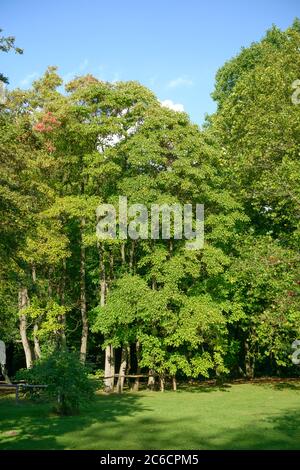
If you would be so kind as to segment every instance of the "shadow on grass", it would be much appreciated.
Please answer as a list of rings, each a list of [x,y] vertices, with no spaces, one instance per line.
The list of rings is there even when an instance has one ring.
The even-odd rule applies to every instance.
[[[300,450],[299,434],[300,418],[300,410],[295,410],[290,413],[265,418],[266,427],[262,421],[256,425],[253,421],[252,426],[228,428],[224,422],[222,429],[215,430],[214,425],[202,431],[200,421],[198,432],[188,432],[190,422],[188,418],[179,420],[175,419],[161,420],[157,417],[141,417],[136,420],[134,427],[130,425],[125,429],[112,423],[107,427],[106,432],[112,436],[109,449],[121,449],[117,442],[124,442],[125,433],[128,444],[124,448],[130,449],[155,450],[159,449],[166,450],[170,449],[205,450]],[[82,444],[88,443],[91,437],[90,430],[86,430],[82,435]],[[101,432],[99,431],[100,450],[106,447],[101,447]]]
[[[262,422],[255,424],[253,423],[249,429],[238,429],[230,433],[230,437],[226,438],[225,443],[226,449],[241,450],[300,450],[300,413],[299,409],[295,409],[277,415],[266,417]],[[222,447],[217,446],[217,449],[221,449]],[[209,447],[209,442],[206,443]]]
[[[285,380],[279,381],[275,381],[269,380],[271,381],[257,382],[249,382],[253,385],[259,386],[260,387],[271,388],[278,391],[288,390],[295,391],[300,391],[300,381],[297,380],[293,381]]]
[[[216,450],[227,449],[238,450],[247,449],[251,450],[300,449],[300,407],[261,415],[263,408],[258,409],[258,413],[245,415],[245,410],[241,408],[241,417],[248,416],[246,421],[232,420],[230,410],[223,413],[221,407],[219,413],[208,414],[201,410],[202,397],[194,395],[195,408],[190,407],[182,414],[178,413],[175,408],[169,407],[169,414],[161,412],[167,403],[159,392],[148,393],[146,397],[142,392],[119,395],[97,395],[95,402],[78,416],[60,417],[51,414],[49,405],[33,404],[23,401],[17,406],[12,399],[0,399],[0,449],[91,449],[183,449]],[[191,386],[187,385],[185,392],[197,393],[217,391],[229,391],[230,386],[213,387]],[[183,406],[185,411],[185,400],[189,400],[188,393],[183,398],[180,392],[184,391],[181,386],[179,393],[178,411]],[[229,403],[236,408],[236,402],[227,402],[225,398],[224,407]],[[277,383],[272,385],[281,394],[280,390]],[[171,392],[166,392],[166,400]],[[227,392],[223,397],[228,397]]]
[[[284,382],[276,384],[273,385],[273,386],[275,390],[289,390],[300,391],[300,383]]]
[[[146,410],[139,402],[139,396],[134,394],[125,394],[121,397],[118,395],[97,395],[93,403],[89,406],[82,410],[81,414],[73,416],[68,416],[60,417],[53,413],[49,404],[33,403],[26,400],[21,400],[19,404],[15,403],[14,399],[0,399],[0,449],[8,450],[13,449],[62,449],[65,447],[58,443],[57,438],[61,435],[78,431],[88,428],[95,423],[103,423],[104,428],[107,423],[115,423],[119,417],[124,416],[129,417]]]
[[[294,411],[270,418],[268,420],[272,425],[274,429],[280,432],[284,432],[288,437],[293,439],[297,439],[298,443],[298,447],[300,450],[300,414],[299,410],[294,410]]]
[[[220,391],[225,392],[229,392],[231,388],[231,385],[225,383],[221,385],[211,384],[210,385],[206,384],[201,384],[197,383],[193,384],[187,384],[183,383],[179,385],[176,393],[184,392],[195,393],[208,393]]]

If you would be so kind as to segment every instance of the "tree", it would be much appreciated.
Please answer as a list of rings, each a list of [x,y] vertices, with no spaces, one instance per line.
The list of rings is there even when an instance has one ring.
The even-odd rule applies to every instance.
[[[291,28],[281,32],[276,26],[269,30],[261,41],[245,48],[218,71],[213,96],[218,104],[218,111],[208,119],[206,131],[217,139],[223,147],[219,162],[223,169],[223,185],[235,193],[237,198],[243,205],[251,225],[250,235],[236,241],[235,260],[225,276],[229,282],[229,298],[241,306],[244,313],[242,321],[232,331],[232,349],[237,351],[234,362],[244,369],[248,376],[253,376],[254,371],[271,373],[289,365],[288,356],[291,342],[298,333],[298,295],[297,284],[299,276],[298,248],[299,244],[299,175],[300,171],[298,154],[299,108],[292,103],[293,83],[298,77],[299,67],[299,21],[296,20]]]
[[[300,203],[298,177],[299,173],[298,140],[300,121],[299,107],[294,105],[291,98],[293,91],[292,84],[298,77],[300,62],[299,53],[300,35],[296,20],[294,26],[283,32],[274,26],[260,42],[252,44],[249,48],[243,49],[239,55],[224,65],[217,73],[215,90],[212,96],[218,101],[218,112],[210,118],[210,129],[224,147],[221,159],[230,186],[245,205],[246,212],[250,217],[258,233],[271,233],[274,238],[297,248],[299,244],[299,211]]]
[[[125,273],[120,270],[116,274],[118,279],[112,286],[107,298],[107,305],[95,309],[97,318],[92,330],[102,332],[114,347],[133,350],[138,343],[140,356],[139,365],[159,374],[163,390],[166,375],[208,376],[210,368],[220,375],[227,371],[223,361],[226,351],[226,325],[231,309],[227,307],[229,315],[225,316],[225,303],[221,296],[216,294],[215,283],[230,262],[228,255],[231,249],[230,244],[247,219],[244,215],[241,207],[228,192],[222,189],[218,173],[217,147],[202,134],[197,127],[190,123],[186,115],[162,109],[158,106],[152,107],[145,116],[137,132],[127,141],[120,143],[118,156],[125,146],[126,163],[117,186],[119,194],[126,194],[130,203],[140,202],[149,207],[151,203],[170,203],[204,202],[206,210],[206,233],[207,243],[202,250],[190,251],[186,249],[184,241],[172,239],[168,241],[138,240],[132,243],[128,253],[129,258]],[[122,359],[121,366],[127,361]]]
[[[23,49],[20,48],[15,46],[15,37],[11,36],[6,37],[1,34],[3,30],[1,28],[0,30],[0,52],[4,52],[6,53],[10,51],[10,50],[14,50],[16,54],[23,54]],[[4,83],[9,83],[7,77],[1,73],[0,74],[0,81]]]
[[[269,374],[280,371],[282,367],[290,367],[290,346],[295,338],[299,336],[300,332],[299,290],[300,264],[299,253],[287,248],[282,248],[278,242],[274,242],[270,236],[256,237],[251,236],[243,238],[237,246],[238,255],[227,272],[226,277],[229,287],[231,301],[239,305],[244,314],[240,322],[235,325],[232,335],[239,352],[235,359],[244,361],[240,364],[246,376],[253,378],[255,372]]]
[[[162,391],[169,377],[175,390],[177,379],[232,376],[289,373],[289,345],[299,333],[299,160],[298,156],[299,108],[291,99],[299,68],[299,25],[297,21],[285,32],[273,27],[262,40],[243,50],[217,73],[214,97],[219,105],[216,113],[208,118],[203,131],[189,120],[187,114],[164,108],[151,91],[136,82],[103,82],[90,75],[75,78],[61,91],[62,80],[53,66],[27,90],[12,90],[0,110],[1,217],[0,230],[0,317],[0,334],[7,342],[17,344],[20,335],[28,368],[47,357],[50,351],[76,350],[82,363],[96,360],[105,371],[105,389],[113,390],[115,371],[119,369],[117,389],[122,392],[127,372],[149,373],[153,384],[154,377],[159,377]],[[153,204],[174,206],[205,204],[205,242],[202,248],[188,250],[184,240],[177,239],[174,227],[170,226],[170,239],[150,239],[150,224],[144,234],[134,215],[128,221],[134,237],[102,240],[96,237],[97,208],[100,203],[119,204],[119,196],[126,196],[128,206],[141,202],[149,215]]]

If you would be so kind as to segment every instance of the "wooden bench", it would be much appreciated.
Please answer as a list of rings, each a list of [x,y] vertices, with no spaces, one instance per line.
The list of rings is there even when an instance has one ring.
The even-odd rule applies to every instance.
[[[14,389],[15,391],[16,403],[19,403],[19,394],[21,389],[28,389],[32,391],[35,389],[47,388],[47,385],[34,385],[23,383],[11,383],[13,384],[3,383],[4,382],[0,383],[0,390],[10,390]]]

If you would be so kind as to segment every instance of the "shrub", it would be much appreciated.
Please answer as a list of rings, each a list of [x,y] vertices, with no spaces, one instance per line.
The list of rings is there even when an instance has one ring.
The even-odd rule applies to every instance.
[[[88,378],[89,370],[79,360],[78,356],[74,353],[66,351],[56,351],[47,357],[37,361],[31,369],[19,371],[16,376],[17,379],[23,379],[30,384],[44,384],[48,387],[43,389],[43,393],[51,400],[55,400],[55,409],[58,414],[65,415],[75,414],[79,412],[81,408],[93,399],[95,390],[95,384]]]
[[[105,375],[104,370],[100,369],[96,369],[98,370],[93,370],[88,376],[93,382],[95,387],[97,390],[104,389],[104,377]]]

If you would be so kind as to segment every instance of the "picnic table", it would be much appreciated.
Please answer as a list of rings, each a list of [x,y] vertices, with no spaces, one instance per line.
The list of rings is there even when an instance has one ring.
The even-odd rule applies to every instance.
[[[20,390],[24,389],[28,389],[31,391],[33,391],[35,389],[40,389],[45,388],[48,386],[46,385],[33,385],[20,382],[18,383],[10,383],[12,384],[1,382],[0,385],[0,390],[2,389],[6,389],[10,390],[11,389],[15,389],[16,403],[19,403],[19,394]]]

